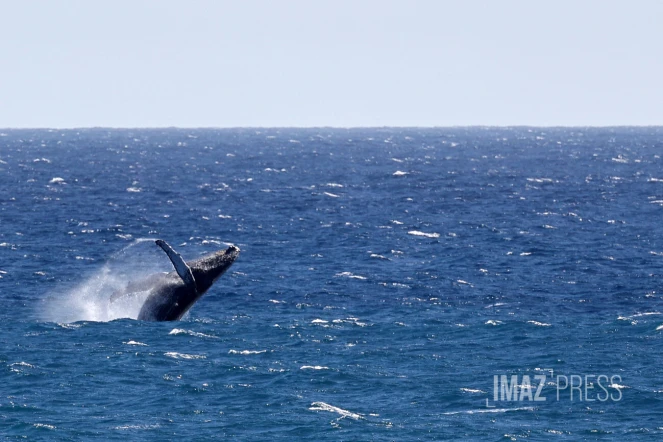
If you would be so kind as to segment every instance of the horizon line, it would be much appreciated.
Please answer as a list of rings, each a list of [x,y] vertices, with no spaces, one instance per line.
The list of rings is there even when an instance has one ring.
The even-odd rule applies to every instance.
[[[653,124],[591,125],[532,125],[528,124],[518,125],[493,125],[469,124],[467,125],[429,126],[412,126],[406,125],[402,126],[396,125],[391,126],[387,125],[383,126],[372,125],[368,126],[323,126],[253,126],[249,125],[245,126],[127,126],[78,126],[56,127],[40,126],[28,127],[0,127],[0,131],[35,130],[147,130],[173,129],[178,130],[227,130],[250,129],[330,129],[345,130],[368,129],[479,129],[513,129],[517,128],[526,129],[594,129],[629,128],[663,128],[663,124]]]

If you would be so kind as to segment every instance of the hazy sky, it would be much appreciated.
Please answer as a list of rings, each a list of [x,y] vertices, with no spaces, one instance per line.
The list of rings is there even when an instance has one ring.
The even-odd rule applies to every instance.
[[[521,0],[408,0],[268,0],[264,1],[142,0],[23,1],[0,0],[0,127],[109,127],[364,126],[539,125],[663,125],[663,0],[581,0],[567,1]]]

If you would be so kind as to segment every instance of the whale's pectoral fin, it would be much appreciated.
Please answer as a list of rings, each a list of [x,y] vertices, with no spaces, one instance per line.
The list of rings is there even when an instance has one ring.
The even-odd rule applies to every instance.
[[[175,251],[169,244],[162,240],[157,240],[154,242],[166,252],[177,273],[188,288],[197,294],[198,292],[196,283],[191,270],[182,258],[180,254]]]

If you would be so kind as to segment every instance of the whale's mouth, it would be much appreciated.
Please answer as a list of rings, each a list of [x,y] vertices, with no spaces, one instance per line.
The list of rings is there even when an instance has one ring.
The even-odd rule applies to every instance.
[[[226,249],[225,254],[227,255],[231,255],[238,256],[240,252],[240,248],[234,245],[231,245]]]

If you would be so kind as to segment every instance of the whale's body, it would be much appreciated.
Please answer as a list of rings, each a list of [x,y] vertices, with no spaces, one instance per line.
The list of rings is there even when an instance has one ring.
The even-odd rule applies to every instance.
[[[121,293],[113,295],[111,301],[117,297],[136,292],[150,291],[138,315],[138,320],[151,321],[170,321],[179,320],[228,268],[232,265],[239,255],[240,249],[232,245],[224,250],[185,263],[179,254],[172,249],[165,241],[157,240],[156,243],[166,252],[174,266],[175,271],[168,273],[154,274],[140,281],[129,283],[126,289]]]

